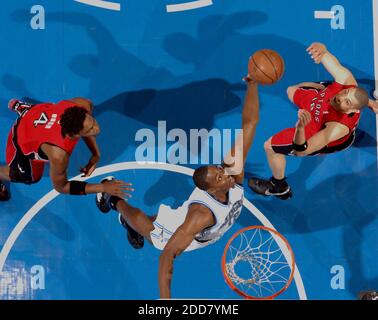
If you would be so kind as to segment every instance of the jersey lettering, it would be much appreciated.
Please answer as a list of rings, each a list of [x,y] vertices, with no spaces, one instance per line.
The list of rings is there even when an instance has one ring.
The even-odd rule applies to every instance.
[[[53,126],[57,119],[57,114],[54,114],[52,115],[50,121],[47,116],[44,112],[42,112],[39,118],[40,119],[34,120],[33,125],[34,123],[34,127],[36,127],[39,125],[44,125],[46,124],[45,128],[47,129],[51,129],[52,125]]]

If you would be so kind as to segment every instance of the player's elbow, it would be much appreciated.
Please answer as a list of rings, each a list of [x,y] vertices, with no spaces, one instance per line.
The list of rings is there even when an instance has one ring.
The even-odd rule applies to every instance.
[[[258,124],[260,119],[258,114],[251,117],[243,116],[242,120],[242,124],[243,128],[253,128],[257,127]]]
[[[289,86],[287,89],[287,93],[288,99],[292,102],[294,102],[294,95],[296,91],[298,88],[298,86]]]
[[[93,109],[93,102],[89,99],[82,97],[78,97],[73,99],[72,99],[78,106],[83,107],[91,112]]]
[[[64,188],[62,186],[58,185],[54,185],[54,190],[61,194],[64,194]]]
[[[66,191],[67,187],[66,189],[66,184],[61,183],[57,182],[53,182],[53,186],[54,190],[61,194],[65,194],[67,193]]]
[[[159,260],[160,274],[161,281],[165,282],[170,280],[172,276],[173,270],[173,263],[175,256],[172,252],[167,251],[163,251],[160,256]]]
[[[163,250],[160,256],[159,260],[160,264],[167,264],[172,263],[175,257],[174,253],[172,251],[164,250]]]

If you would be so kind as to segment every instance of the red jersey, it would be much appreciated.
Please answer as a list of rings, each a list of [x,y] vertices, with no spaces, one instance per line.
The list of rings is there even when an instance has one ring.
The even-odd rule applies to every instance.
[[[17,128],[17,142],[24,155],[32,156],[32,159],[48,161],[46,159],[42,159],[38,153],[42,144],[46,143],[57,146],[64,150],[69,154],[71,154],[79,139],[70,139],[67,137],[63,138],[61,134],[61,127],[59,121],[62,115],[67,108],[75,106],[75,103],[63,100],[56,104],[50,103],[43,103],[34,106],[23,115],[19,120]]]
[[[330,101],[332,98],[342,90],[348,88],[356,86],[352,85],[343,85],[335,82],[323,89],[324,90],[308,89],[307,90],[301,89],[297,90],[294,96],[294,103],[301,108],[310,112],[312,117],[311,123],[306,128],[306,136],[310,137],[324,128],[327,122],[335,122],[343,124],[349,128],[349,134],[338,140],[332,142],[327,146],[333,146],[338,145],[346,141],[351,133],[356,129],[360,118],[360,111],[353,114],[347,114],[337,111],[331,106]]]

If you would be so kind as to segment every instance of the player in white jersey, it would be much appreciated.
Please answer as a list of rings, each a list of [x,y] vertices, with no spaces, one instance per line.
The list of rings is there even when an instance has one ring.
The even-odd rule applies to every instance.
[[[103,212],[108,212],[112,209],[119,212],[120,222],[128,231],[128,239],[134,248],[142,248],[145,238],[158,249],[162,250],[159,262],[159,271],[158,278],[161,298],[170,298],[171,294],[170,286],[173,269],[173,261],[179,254],[206,246],[215,242],[232,226],[242,210],[244,193],[243,187],[244,177],[244,165],[255,134],[256,128],[259,118],[259,103],[257,83],[248,75],[244,79],[247,84],[247,88],[242,115],[242,133],[236,140],[230,152],[221,165],[201,166],[195,170],[193,177],[196,187],[186,202],[180,208],[174,209],[162,204],[156,217],[149,217],[139,209],[132,206],[122,199],[105,193],[97,194],[96,202],[99,209]],[[115,178],[104,178],[103,184]]]

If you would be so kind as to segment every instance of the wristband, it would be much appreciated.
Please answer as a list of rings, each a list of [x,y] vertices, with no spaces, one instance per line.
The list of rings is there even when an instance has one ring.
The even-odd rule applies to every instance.
[[[74,195],[86,195],[85,188],[87,184],[87,182],[73,180],[71,181],[70,182],[70,187],[69,194]]]
[[[300,152],[305,151],[308,147],[307,141],[305,141],[305,143],[300,145],[295,143],[294,140],[292,144],[294,150]]]

